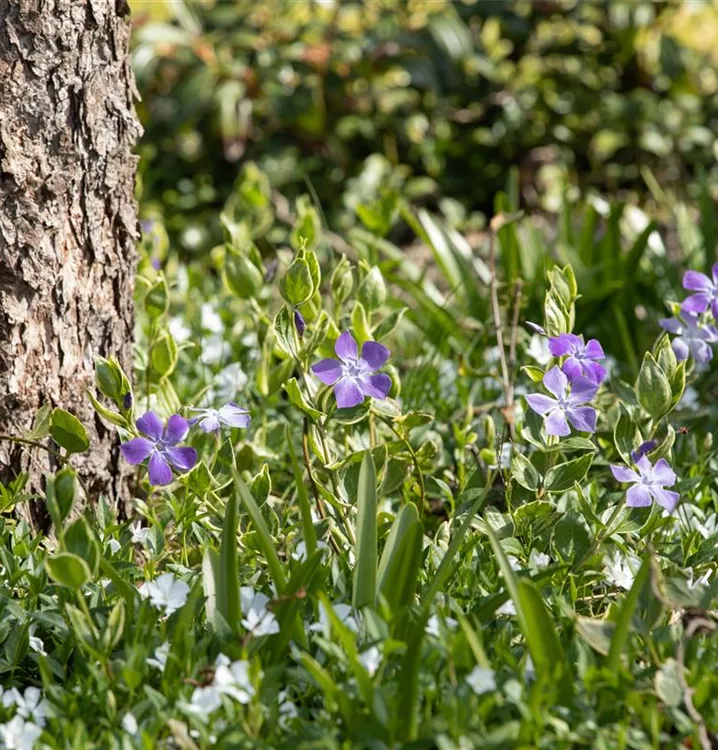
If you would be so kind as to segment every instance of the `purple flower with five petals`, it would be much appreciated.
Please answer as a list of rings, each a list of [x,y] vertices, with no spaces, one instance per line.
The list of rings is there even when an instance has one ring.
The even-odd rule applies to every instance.
[[[718,341],[718,331],[715,327],[701,323],[697,314],[682,312],[681,317],[664,319],[660,320],[660,325],[668,332],[676,335],[672,342],[672,347],[678,361],[686,360],[690,354],[698,364],[704,364],[712,359],[713,353],[709,344]]]
[[[544,423],[547,435],[556,436],[566,436],[570,434],[569,422],[577,431],[593,433],[596,428],[596,410],[585,405],[592,400],[598,389],[598,385],[583,377],[578,377],[569,384],[568,378],[558,366],[554,366],[543,376],[543,384],[555,398],[540,394],[532,394],[525,397],[531,409],[544,417]]]
[[[687,271],[683,278],[683,289],[696,292],[684,300],[681,306],[681,311],[696,314],[703,313],[710,307],[714,318],[718,319],[718,262],[712,266],[712,279],[702,273],[695,271]]]
[[[675,484],[676,480],[675,474],[665,459],[659,459],[653,466],[646,456],[642,456],[636,463],[637,472],[624,466],[612,465],[610,467],[612,473],[617,481],[632,484],[627,493],[626,505],[630,507],[643,507],[650,506],[653,500],[670,512],[674,511],[679,499],[679,493],[664,489]]]
[[[137,437],[121,445],[123,456],[131,464],[139,464],[149,457],[148,470],[150,485],[167,485],[173,480],[172,467],[181,472],[190,471],[197,461],[197,452],[192,447],[178,447],[179,443],[185,438],[189,430],[189,422],[176,413],[169,418],[165,427],[159,417],[150,410],[137,420],[137,428],[146,437]]]
[[[251,418],[248,411],[233,402],[229,402],[219,409],[209,408],[192,408],[190,411],[193,415],[189,421],[190,426],[199,423],[200,428],[206,433],[217,432],[222,424],[232,428],[246,428],[250,426]]]
[[[567,356],[562,365],[562,370],[568,377],[572,381],[579,377],[584,376],[593,383],[600,384],[606,375],[606,369],[595,360],[604,359],[605,355],[600,343],[594,338],[585,343],[583,336],[567,333],[549,339],[549,350],[554,357],[560,357]]]
[[[366,396],[378,399],[385,399],[391,387],[391,380],[387,374],[377,372],[388,360],[390,353],[387,348],[375,341],[367,341],[363,344],[360,357],[357,343],[348,330],[340,335],[335,344],[335,350],[338,360],[327,358],[312,366],[312,372],[325,384],[334,386],[334,392],[338,408],[348,408],[361,404]]]

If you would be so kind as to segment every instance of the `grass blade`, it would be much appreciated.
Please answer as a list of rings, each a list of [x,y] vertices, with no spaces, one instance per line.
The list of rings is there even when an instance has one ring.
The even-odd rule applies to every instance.
[[[641,592],[650,577],[651,558],[648,554],[644,559],[631,588],[624,599],[617,618],[615,629],[606,661],[606,665],[612,672],[619,668],[621,655],[627,644],[630,633],[631,622],[635,612]]]
[[[241,618],[241,610],[239,594],[239,580],[236,539],[238,516],[238,501],[235,493],[230,493],[226,506],[218,564],[215,597],[216,609],[232,629],[236,628]]]
[[[511,567],[499,542],[488,523],[486,523],[486,531],[503,577],[516,608],[520,626],[526,640],[537,674],[546,676],[547,684],[557,677],[557,669],[561,671],[558,675],[559,696],[564,703],[569,700],[573,690],[572,676],[568,661],[562,647],[554,624],[538,591],[530,581],[519,578]]]
[[[278,594],[282,596],[286,587],[286,581],[274,542],[260,510],[246,485],[237,471],[233,469],[234,484],[241,500],[246,509],[255,528],[262,551],[267,561],[270,573]]]
[[[371,451],[366,451],[360,468],[358,483],[358,510],[356,536],[356,564],[354,572],[352,604],[357,609],[375,603],[376,589],[378,546],[377,539],[376,498],[377,486],[376,471]]]
[[[311,509],[307,489],[303,480],[303,473],[297,458],[292,442],[289,426],[287,426],[286,435],[286,439],[296,486],[302,526],[303,539],[305,543],[307,558],[311,557],[317,549],[317,538],[311,514]]]
[[[417,508],[413,503],[409,503],[400,510],[393,523],[379,563],[378,578],[378,592],[384,597],[395,614],[401,606],[409,605],[414,597],[421,559],[423,530]]]

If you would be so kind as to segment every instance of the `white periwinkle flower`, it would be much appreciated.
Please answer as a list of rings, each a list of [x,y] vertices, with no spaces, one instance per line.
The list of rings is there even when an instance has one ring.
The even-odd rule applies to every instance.
[[[147,664],[160,670],[160,671],[164,671],[169,654],[170,648],[169,642],[165,642],[155,649],[153,657],[147,658]]]
[[[622,558],[619,552],[615,552],[613,557],[606,556],[603,561],[607,578],[613,585],[628,591],[633,584],[635,576],[640,565],[640,561],[635,558]]]
[[[372,678],[374,676],[381,664],[382,658],[382,654],[378,647],[372,646],[366,651],[359,655],[359,661]]]
[[[495,672],[491,669],[488,669],[476,666],[466,678],[466,681],[476,695],[479,695],[496,690]]]
[[[123,717],[121,722],[121,726],[124,731],[131,735],[136,735],[139,729],[137,721],[135,717],[131,712],[127,712]]]
[[[434,614],[429,619],[426,626],[425,631],[427,635],[433,636],[438,638],[440,635],[440,625],[441,621],[438,615]],[[454,630],[457,626],[458,622],[456,619],[449,617],[442,618],[444,626],[450,630]]]
[[[3,704],[7,707],[11,705],[15,705],[17,715],[27,720],[31,719],[42,728],[46,724],[46,716],[47,702],[42,697],[40,689],[36,687],[27,687],[22,694],[15,687],[3,694]]]
[[[188,585],[183,581],[176,579],[172,573],[166,573],[161,575],[155,580],[147,582],[140,590],[141,595],[149,598],[151,604],[158,609],[162,609],[167,616],[168,616],[185,605],[190,590]]]
[[[0,745],[8,750],[32,750],[35,743],[42,733],[42,729],[33,723],[25,720],[19,715],[15,715],[11,720],[4,724],[0,724]]]
[[[216,670],[212,686],[221,694],[229,695],[240,703],[245,704],[249,703],[255,692],[250,680],[249,669],[249,661],[240,660],[231,663],[229,666],[221,665]]]
[[[137,520],[134,524],[130,524],[129,529],[132,535],[131,540],[133,544],[140,544],[145,545],[148,543],[149,535],[151,531],[150,527],[141,527],[141,521]]]
[[[280,629],[276,617],[268,608],[269,598],[261,592],[256,592],[250,587],[241,587],[240,591],[241,607],[244,618],[241,623],[243,627],[255,636],[259,637],[278,633]]]
[[[355,613],[351,606],[346,604],[334,604],[332,607],[337,617],[343,625],[353,632],[358,633],[360,628],[359,625],[359,615]],[[321,631],[328,634],[330,627],[330,620],[322,605],[319,610],[319,622],[312,624],[309,628],[310,631]]]
[[[545,553],[541,553],[534,549],[532,549],[529,558],[529,566],[536,570],[542,570],[549,566],[550,562],[549,556]]]

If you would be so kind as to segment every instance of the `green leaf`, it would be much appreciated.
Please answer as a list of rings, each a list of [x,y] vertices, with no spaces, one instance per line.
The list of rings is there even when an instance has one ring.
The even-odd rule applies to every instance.
[[[356,543],[356,562],[354,570],[352,604],[357,609],[369,605],[374,605],[376,594],[377,562],[378,553],[377,542],[377,482],[375,465],[371,451],[366,451],[360,468],[358,484]]]
[[[646,351],[635,387],[637,397],[640,404],[652,418],[656,420],[667,414],[671,407],[672,397],[671,387],[668,379],[651,354]]]
[[[76,555],[64,552],[59,552],[45,559],[44,564],[49,576],[55,581],[60,584],[74,589],[78,589],[91,580],[92,576],[91,570],[85,561]]]
[[[69,453],[80,453],[86,451],[89,447],[89,439],[86,430],[80,421],[74,416],[68,412],[60,408],[56,408],[52,411],[50,432],[54,440]]]
[[[538,591],[530,581],[518,578],[511,566],[497,538],[487,522],[486,529],[492,548],[510,595],[515,604],[520,625],[528,646],[537,674],[544,678],[547,684],[557,680],[560,698],[566,704],[573,692],[573,684],[570,666],[562,647],[554,624]]]
[[[288,396],[291,403],[296,406],[315,422],[323,413],[310,406],[299,387],[296,378],[292,378],[282,385]]]
[[[270,574],[274,582],[278,595],[282,595],[286,587],[286,581],[275,545],[265,521],[257,504],[237,471],[233,469],[232,473],[236,490],[251,519],[253,525],[256,531],[260,546],[268,564]]]
[[[101,554],[100,547],[91,530],[85,518],[81,515],[71,523],[65,530],[62,537],[63,544],[66,551],[80,558],[86,562],[93,576],[98,573]]]
[[[247,299],[255,297],[261,291],[264,281],[262,272],[251,260],[246,252],[238,250],[228,244],[225,247],[224,265],[222,270],[224,282],[229,291],[241,299]]]
[[[50,424],[52,408],[50,404],[43,404],[36,413],[31,431],[26,436],[27,439],[36,441],[41,440],[50,434]]]
[[[77,486],[76,472],[68,465],[56,473],[53,480],[47,482],[46,499],[49,513],[55,527],[56,533],[61,533],[62,523],[71,511],[76,496]]]
[[[589,453],[564,463],[556,465],[547,471],[544,481],[544,486],[547,492],[563,492],[573,487],[575,483],[580,482],[584,479],[593,460],[593,454]]]
[[[380,322],[374,329],[372,335],[374,340],[380,341],[392,333],[404,316],[408,309],[409,308],[403,307],[393,311]]]
[[[230,493],[227,499],[218,564],[215,597],[216,595],[216,609],[234,631],[238,628],[241,617],[241,611],[239,591],[239,574],[237,554],[237,544],[238,502],[236,493]]]
[[[539,473],[530,461],[530,460],[516,450],[514,450],[511,462],[511,474],[513,479],[521,486],[531,491],[535,491],[539,488],[541,481],[541,477]]]
[[[544,370],[539,367],[535,366],[521,366],[521,371],[525,373],[533,382],[537,383],[542,382],[544,375],[545,375]]]
[[[376,266],[371,268],[360,284],[357,290],[357,298],[368,312],[372,312],[380,307],[386,301],[387,293],[385,283],[380,270]]]
[[[616,672],[620,666],[621,655],[627,644],[630,634],[631,622],[637,607],[642,590],[650,578],[651,564],[651,557],[648,553],[644,558],[642,565],[635,578],[632,587],[624,598],[617,616],[615,629],[606,661],[606,667],[611,671]]]
[[[609,653],[611,640],[615,631],[615,624],[609,620],[579,616],[576,619],[576,629],[580,636],[595,650],[599,653],[605,656]]]
[[[168,286],[163,274],[159,273],[155,282],[148,292],[145,298],[145,308],[149,317],[155,319],[167,312],[169,305],[169,291]]]
[[[314,292],[314,286],[309,265],[305,259],[297,257],[293,260],[288,269],[281,283],[281,291],[283,296],[288,303],[295,307],[307,302],[312,296]]]
[[[401,508],[394,520],[379,563],[377,577],[379,594],[384,597],[392,611],[396,613],[400,607],[408,605],[413,602],[422,555],[422,544],[423,530],[416,505],[412,503],[408,503]]]
[[[618,421],[614,429],[614,441],[617,449],[626,464],[630,466],[632,463],[631,452],[637,448],[641,441],[641,437],[636,426],[627,412],[621,408],[621,413]]]

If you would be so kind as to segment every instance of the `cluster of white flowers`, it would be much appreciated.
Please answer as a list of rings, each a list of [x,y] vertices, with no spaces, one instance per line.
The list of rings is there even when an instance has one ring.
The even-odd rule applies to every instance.
[[[249,662],[244,660],[230,662],[226,656],[220,654],[215,662],[216,668],[212,681],[209,685],[195,688],[189,703],[182,703],[181,707],[186,711],[204,720],[220,707],[222,696],[228,696],[242,704],[248,704],[255,693],[251,680]]]
[[[0,725],[0,746],[9,750],[31,750],[42,733],[46,720],[47,702],[42,697],[40,689],[36,687],[27,687],[22,694],[16,687],[5,691],[0,686],[0,694],[4,708],[15,707],[15,714],[12,719],[5,723]]]

